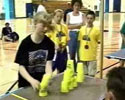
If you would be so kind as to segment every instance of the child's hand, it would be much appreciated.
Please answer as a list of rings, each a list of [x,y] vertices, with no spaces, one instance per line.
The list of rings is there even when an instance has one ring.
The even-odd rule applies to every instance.
[[[59,48],[59,46],[57,45],[55,45],[55,49],[58,50]]]
[[[55,48],[57,51],[61,51],[61,45],[56,45]]]
[[[39,89],[40,83],[38,80],[34,79],[33,78],[30,82],[31,85],[35,91]]]
[[[66,48],[66,45],[62,45],[61,48],[62,53]]]

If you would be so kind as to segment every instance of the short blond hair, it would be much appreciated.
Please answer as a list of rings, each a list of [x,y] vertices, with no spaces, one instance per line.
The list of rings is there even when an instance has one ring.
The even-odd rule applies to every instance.
[[[55,16],[57,12],[61,12],[63,15],[64,11],[61,9],[56,9],[54,12],[54,16]]]
[[[36,13],[36,14],[33,19],[34,19],[34,24],[41,23],[50,24],[52,20],[52,15],[45,12],[41,12],[43,11]]]
[[[42,12],[35,13],[37,14],[33,17],[34,21],[34,24],[41,23],[45,24],[49,29],[49,30],[53,30],[53,26],[51,25],[53,16],[50,14],[49,14],[46,12],[40,11]]]

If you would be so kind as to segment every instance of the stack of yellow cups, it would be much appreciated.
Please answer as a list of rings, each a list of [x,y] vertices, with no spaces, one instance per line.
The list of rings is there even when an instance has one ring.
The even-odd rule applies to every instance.
[[[70,75],[71,71],[70,70],[66,70],[64,71],[63,80],[61,84],[61,92],[65,93],[69,92],[69,86],[68,88],[69,85],[70,80],[69,82],[70,79]]]
[[[73,74],[74,72],[74,61],[72,60],[68,60],[67,63],[67,68],[65,69],[69,69],[72,70]]]
[[[72,76],[70,80],[69,86],[69,90],[73,90],[74,88],[74,77]]]
[[[74,64],[73,60],[68,60],[67,63],[67,67],[65,71],[63,76],[63,80],[61,84],[61,92],[65,93],[70,92],[68,91],[73,89],[72,78],[74,74]]]
[[[80,83],[84,81],[84,76],[85,78],[84,73],[84,67],[83,69],[84,66],[82,62],[78,62],[77,65],[77,82],[81,82]]]
[[[40,83],[39,96],[47,96],[48,95],[47,90],[48,85],[51,78],[51,74],[45,74],[43,77],[42,82]]]
[[[67,69],[64,71],[63,80],[61,84],[61,92],[65,93],[69,92],[70,79],[71,79],[73,71],[72,73],[72,70],[68,69]]]
[[[69,86],[69,90],[73,90],[74,86],[73,87],[73,82],[74,70],[74,61],[72,60],[68,60],[67,63],[67,70],[70,70],[71,71],[70,75]]]

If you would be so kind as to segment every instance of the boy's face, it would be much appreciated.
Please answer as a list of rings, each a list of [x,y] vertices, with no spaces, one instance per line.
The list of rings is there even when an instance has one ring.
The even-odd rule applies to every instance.
[[[56,23],[60,23],[63,17],[63,16],[62,12],[56,12],[55,17],[54,15],[54,19]]]
[[[73,6],[73,8],[75,11],[79,11],[81,7],[79,3],[80,2],[75,2]]]
[[[88,14],[86,17],[87,23],[88,24],[93,24],[93,23],[95,19],[93,15]]]
[[[37,23],[36,26],[36,33],[39,35],[43,35],[47,32],[48,28],[46,24],[45,26],[45,24],[40,22],[41,23]]]
[[[4,25],[7,27],[9,27],[9,24]]]

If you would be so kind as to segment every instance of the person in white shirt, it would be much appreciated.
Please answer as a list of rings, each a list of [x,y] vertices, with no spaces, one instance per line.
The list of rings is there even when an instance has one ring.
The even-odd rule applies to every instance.
[[[37,13],[42,11],[43,12],[47,12],[45,7],[43,5],[39,5],[37,9]]]
[[[80,0],[72,0],[71,5],[73,9],[73,11],[67,14],[66,24],[68,25],[69,33],[69,35],[70,39],[68,44],[69,48],[69,51],[71,59],[75,60],[75,56],[77,51],[77,41],[79,30],[82,25],[85,25],[85,15],[81,12],[79,11],[82,6],[82,1]]]

